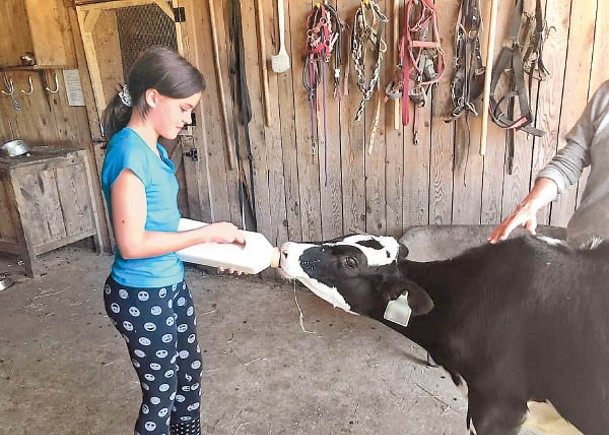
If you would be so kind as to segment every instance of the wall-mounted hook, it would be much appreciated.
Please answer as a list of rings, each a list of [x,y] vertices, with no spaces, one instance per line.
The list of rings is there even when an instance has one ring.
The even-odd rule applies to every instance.
[[[45,86],[45,90],[50,93],[52,94],[56,94],[60,91],[59,90],[58,76],[56,72],[54,73],[55,89],[51,89],[47,86]],[[46,80],[46,73],[45,75],[45,82]]]
[[[34,91],[33,84],[32,75],[28,76],[29,89],[30,90],[26,91],[22,89],[21,88],[21,92],[26,95],[32,95],[33,91]]]
[[[14,109],[20,111],[21,107],[18,101],[15,99],[14,94],[14,85],[12,79],[8,77],[6,73],[3,74],[4,78],[4,82],[7,90],[1,90],[1,93],[6,96],[10,96],[12,103]]]

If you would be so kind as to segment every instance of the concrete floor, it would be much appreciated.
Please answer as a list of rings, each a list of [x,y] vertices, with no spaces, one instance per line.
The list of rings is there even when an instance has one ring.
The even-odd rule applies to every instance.
[[[464,434],[466,403],[443,370],[419,365],[412,360],[425,357],[425,353],[410,341],[379,323],[335,309],[303,288],[288,282],[264,281],[257,277],[210,275],[199,269],[189,268],[186,275],[196,304],[200,340],[204,355],[202,419],[205,434],[413,434]],[[139,386],[123,341],[111,324],[103,308],[101,289],[113,257],[96,254],[85,248],[69,247],[54,251],[41,257],[47,273],[39,279],[26,278],[14,257],[0,255],[0,272],[9,272],[18,283],[0,293],[0,434],[131,434],[139,403]],[[294,292],[304,313],[304,327],[312,333],[301,330]]]

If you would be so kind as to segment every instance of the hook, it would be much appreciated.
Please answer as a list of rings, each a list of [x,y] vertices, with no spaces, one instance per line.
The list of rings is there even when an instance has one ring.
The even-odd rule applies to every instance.
[[[56,94],[60,91],[59,90],[58,76],[56,72],[54,73],[55,89],[51,89],[47,86],[45,86],[45,90],[50,93],[52,94]],[[46,80],[46,73],[45,75],[45,82]]]
[[[2,90],[1,89],[1,93],[6,96],[10,96],[13,107],[15,110],[19,111],[21,110],[21,106],[14,96],[14,85],[12,80],[13,79],[8,77],[8,76],[5,72],[4,75],[4,80],[7,90],[8,91]]]
[[[34,90],[32,76],[30,75],[28,77],[29,89],[30,90],[26,91],[22,89],[21,88],[21,92],[26,95],[32,95],[32,94]]]
[[[9,78],[5,72],[3,75],[5,86],[6,84],[6,91],[1,89],[1,93],[6,96],[12,96],[14,92],[14,87],[13,83],[12,78]]]

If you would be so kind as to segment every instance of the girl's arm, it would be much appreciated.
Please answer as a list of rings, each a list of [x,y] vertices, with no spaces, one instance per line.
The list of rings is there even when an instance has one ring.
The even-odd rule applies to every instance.
[[[121,256],[126,259],[144,258],[157,256],[177,251],[190,246],[202,243],[234,243],[241,244],[245,243],[243,235],[239,229],[231,223],[225,222],[214,223],[201,228],[178,232],[167,232],[145,231],[145,224],[147,211],[145,189],[140,179],[131,170],[123,170],[111,187],[111,198],[113,225],[114,233]]]

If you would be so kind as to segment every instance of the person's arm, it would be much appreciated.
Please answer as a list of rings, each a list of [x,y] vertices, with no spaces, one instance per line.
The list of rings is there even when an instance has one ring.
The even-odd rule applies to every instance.
[[[240,230],[232,223],[224,222],[215,223],[193,230],[177,232],[157,232],[145,230],[145,225],[147,209],[144,184],[131,170],[123,170],[111,187],[111,200],[114,234],[121,256],[126,259],[131,259],[152,257],[174,252],[193,245],[203,243],[231,243],[244,244],[244,237]]]
[[[505,240],[514,229],[520,226],[524,226],[529,233],[534,234],[537,226],[537,220],[536,215],[539,210],[554,199],[555,199],[558,193],[558,188],[555,182],[547,178],[538,178],[529,194],[521,201],[512,214],[508,217],[491,232],[489,239],[490,243],[495,243],[501,240]]]

